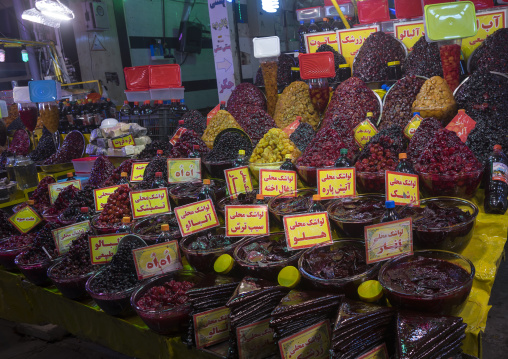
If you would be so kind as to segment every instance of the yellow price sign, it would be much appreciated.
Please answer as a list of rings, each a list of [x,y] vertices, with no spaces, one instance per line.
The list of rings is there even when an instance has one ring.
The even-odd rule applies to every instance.
[[[405,219],[368,226],[365,227],[364,231],[365,235],[366,253],[367,255],[366,260],[367,264],[383,261],[397,256],[403,254],[409,254],[413,253],[412,222],[412,218]]]
[[[418,175],[409,174],[391,171],[385,171],[386,199],[388,201],[392,200],[397,205],[405,205],[411,203],[415,206],[418,205],[420,199],[419,186],[419,179]]]
[[[196,180],[201,180],[201,158],[195,159],[167,159],[168,180],[169,184],[176,183],[188,182]]]
[[[95,208],[96,212],[101,212],[104,208],[105,204],[106,205],[110,195],[114,193],[120,186],[118,185],[119,186],[114,186],[106,187],[98,189],[94,189]]]
[[[269,226],[268,209],[267,205],[233,205],[225,207],[226,236],[239,236],[243,237],[247,236],[268,235],[269,233]]]
[[[375,26],[361,27],[351,29],[337,30],[337,38],[339,51],[345,58],[348,64],[352,67],[354,58],[363,44],[370,34],[376,32],[380,31],[379,25],[373,25]]]
[[[378,132],[376,128],[370,121],[371,120],[366,119],[355,127],[353,131],[354,131],[354,136],[355,140],[360,147],[363,148]]]
[[[139,182],[143,181],[143,178],[145,169],[149,163],[150,162],[134,162],[132,165],[131,175],[130,182]]]
[[[21,233],[25,234],[29,232],[39,224],[42,220],[35,210],[31,206],[26,206],[10,217],[8,219]]]
[[[239,356],[239,358],[266,358],[276,354],[277,352],[277,346],[273,337],[274,330],[269,326],[270,318],[258,322],[236,328],[236,334]]]
[[[230,313],[230,309],[226,307],[221,307],[193,315],[194,330],[195,336],[196,348],[199,349],[228,340],[230,327],[230,321],[229,317]]]
[[[139,191],[132,191],[129,193],[131,202],[131,206],[133,219],[137,219],[158,214],[162,214],[171,212],[167,188],[161,188],[159,189],[155,189]]]
[[[227,185],[230,195],[235,196],[240,193],[251,192],[253,188],[249,171],[248,166],[243,166],[224,170]]]
[[[329,351],[331,344],[331,331],[329,321],[325,320],[296,333],[279,341],[279,348],[282,359],[295,359],[305,357],[316,359],[325,359],[329,358]]]
[[[133,136],[131,135],[126,135],[128,136],[124,136],[112,139],[113,148],[118,149],[131,145],[131,146],[135,146],[135,142]]]
[[[178,270],[183,268],[177,239],[172,241],[166,242],[149,246],[136,249],[132,251],[134,258],[137,275],[139,280],[141,280],[162,274]]]
[[[179,226],[182,237],[208,229],[219,226],[219,221],[213,203],[210,199],[205,200],[182,206],[174,208],[174,210]]]
[[[296,196],[297,184],[297,175],[295,171],[273,170],[261,169],[259,173],[259,193],[265,196],[270,197],[278,196],[279,195],[290,192],[294,192],[292,194],[288,194],[287,197],[292,197]]]
[[[58,182],[56,183],[48,184],[48,187],[50,195],[50,200],[51,204],[55,204],[54,203],[62,190],[71,185],[81,190],[81,181],[79,180],[72,180],[70,181]]]
[[[322,200],[347,197],[351,197],[356,195],[356,171],[354,167],[349,168],[318,169],[317,174],[318,192]]]
[[[394,33],[396,38],[403,42],[406,47],[407,47],[408,51],[412,51],[414,44],[425,34],[424,23],[423,21],[412,21],[408,22],[404,22],[394,23]]]
[[[307,53],[315,53],[316,51],[321,45],[326,44],[331,46],[337,51],[339,52],[337,39],[337,35],[335,31],[329,31],[327,32],[322,32],[307,34],[305,34],[305,41],[306,49]]]
[[[95,265],[100,264],[105,264],[109,262],[114,254],[116,254],[118,248],[118,244],[121,239],[127,234],[125,233],[119,234],[111,234],[96,236],[89,236],[89,247],[90,251],[91,263]]]
[[[284,216],[283,219],[288,249],[293,250],[308,248],[320,243],[332,243],[332,239],[329,220],[327,212],[316,212],[318,213],[299,214]]]
[[[389,357],[385,343],[382,344],[370,350],[366,353],[358,357],[358,359],[389,359]]]
[[[487,36],[492,35],[496,31],[501,28],[505,28],[507,25],[507,9],[501,9],[503,10],[498,10],[482,12],[477,14],[477,25],[478,31],[476,35],[474,36],[462,39],[462,44],[461,48],[464,54],[464,57],[467,59],[478,46],[485,40]]]
[[[72,241],[78,238],[90,230],[90,221],[86,221],[52,230],[52,234],[57,250],[60,255],[64,254],[68,251]]]

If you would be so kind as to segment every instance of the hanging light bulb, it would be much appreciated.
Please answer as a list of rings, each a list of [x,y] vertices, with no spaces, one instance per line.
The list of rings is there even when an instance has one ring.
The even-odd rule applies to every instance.
[[[262,8],[265,12],[274,13],[276,12],[279,7],[279,0],[262,0]]]
[[[29,56],[25,45],[22,45],[22,48],[21,53],[23,62],[28,62],[29,60]]]
[[[30,8],[32,9],[25,10],[22,14],[22,19],[25,20],[41,24],[55,28],[60,28],[60,21],[57,20],[44,15],[41,12],[34,8]]]
[[[68,7],[64,5],[58,0],[37,0],[35,4],[35,8],[40,11],[44,15],[55,19],[62,20],[69,20],[74,19],[74,13]]]
[[[6,51],[5,53],[4,45],[0,45],[0,62],[5,62],[5,57]]]

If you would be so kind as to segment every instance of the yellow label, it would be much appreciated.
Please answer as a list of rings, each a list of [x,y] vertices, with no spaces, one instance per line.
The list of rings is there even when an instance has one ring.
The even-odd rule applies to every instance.
[[[385,343],[382,344],[370,350],[366,353],[358,357],[358,359],[389,359],[389,357]]]
[[[133,219],[137,219],[158,214],[162,214],[171,212],[167,188],[161,188],[159,189],[155,189],[139,191],[131,191],[130,196]]]
[[[396,205],[405,205],[411,203],[415,206],[419,204],[420,195],[419,190],[419,179],[418,175],[415,175],[390,171],[385,171],[386,195],[386,201],[393,200]]]
[[[485,40],[488,35],[492,35],[496,31],[501,28],[505,28],[507,25],[507,8],[502,10],[488,11],[477,14],[477,23],[478,31],[476,35],[474,36],[462,39],[462,44],[461,48],[464,56],[467,60],[474,50]]]
[[[8,218],[9,220],[20,232],[25,234],[29,232],[39,224],[42,220],[40,217],[32,207],[26,206],[19,211]]]
[[[273,336],[273,329],[269,327],[270,317],[268,319],[237,328],[236,333],[239,358],[246,359],[263,359],[271,356],[277,353],[277,348]]]
[[[423,119],[420,115],[416,115],[412,117],[412,118],[406,126],[404,130],[404,133],[407,138],[411,139],[420,125]]]
[[[77,239],[79,237],[85,233],[90,230],[90,225],[89,221],[86,221],[52,230],[52,234],[57,250],[60,255],[65,254],[68,250],[73,240]]]
[[[327,44],[334,48],[338,52],[338,48],[337,35],[335,31],[329,31],[327,32],[322,32],[307,34],[305,36],[305,42],[307,53],[315,53],[318,48],[323,44]]]
[[[328,320],[325,320],[279,341],[279,348],[282,359],[296,359],[301,358],[324,359],[329,358],[329,351],[331,346],[330,337],[330,325]]]
[[[176,183],[189,182],[195,180],[201,180],[201,158],[195,159],[167,159],[168,177],[168,183]]]
[[[327,212],[316,212],[318,213],[300,214],[292,215],[283,217],[287,244],[289,249],[294,250],[312,247],[317,244],[326,243],[332,243],[331,231]]]
[[[228,189],[230,195],[235,196],[240,193],[249,192],[253,190],[253,187],[248,167],[244,166],[230,169],[227,169],[224,171]]]
[[[110,261],[112,257],[117,251],[119,241],[127,234],[118,234],[113,234],[104,235],[96,236],[89,236],[89,244],[91,260],[91,263],[95,265],[98,264],[105,264]]]
[[[227,236],[239,236],[243,237],[246,236],[269,235],[268,205],[233,205],[231,206],[225,206],[225,215]]]
[[[366,119],[354,128],[354,136],[355,140],[360,147],[363,148],[378,132],[376,128],[371,122],[370,120]]]
[[[106,205],[110,195],[114,193],[120,186],[113,186],[109,187],[106,187],[94,190],[95,208],[96,212],[101,212],[104,208],[105,204]]]
[[[319,194],[322,200],[355,196],[356,194],[356,172],[354,167],[350,168],[318,169],[317,173],[318,179],[317,178]]]
[[[354,58],[365,41],[371,33],[376,32],[381,30],[378,24],[374,26],[362,27],[351,29],[337,30],[337,38],[339,51],[345,58],[348,64],[352,67]]]
[[[133,250],[133,254],[134,258],[137,275],[139,280],[141,280],[165,273],[182,269],[182,262],[177,240],[171,241],[144,247]]]
[[[284,193],[293,192],[292,194],[288,194],[287,197],[293,197],[297,195],[294,193],[297,189],[297,175],[295,171],[271,170],[261,169],[259,173],[259,193],[265,196],[272,197],[277,196]]]
[[[117,138],[113,138],[112,140],[113,148],[118,149],[131,145],[131,146],[135,146],[135,142],[133,136],[131,135],[127,135],[129,136],[125,136]]]
[[[51,204],[54,204],[60,192],[67,187],[71,185],[81,190],[81,181],[79,180],[71,180],[73,181],[68,181],[53,183],[48,185],[50,196],[50,200]]]
[[[186,236],[195,233],[208,229],[219,226],[219,223],[213,202],[209,199],[187,205],[175,208],[174,210],[182,236]]]
[[[394,33],[396,38],[403,42],[406,47],[411,52],[414,45],[425,33],[424,26],[424,21],[411,21],[407,22],[394,23]]]
[[[366,262],[369,264],[385,260],[399,255],[413,252],[412,227],[412,219],[410,218],[378,224],[365,227],[365,233],[366,251],[367,255]]]
[[[145,169],[149,163],[150,162],[136,162],[132,164],[132,168],[130,182],[141,182],[143,179]]]
[[[228,340],[230,327],[230,318],[229,320],[230,309],[226,307],[219,307],[219,308],[196,314],[193,315],[193,319],[195,336],[196,348],[199,349]]]

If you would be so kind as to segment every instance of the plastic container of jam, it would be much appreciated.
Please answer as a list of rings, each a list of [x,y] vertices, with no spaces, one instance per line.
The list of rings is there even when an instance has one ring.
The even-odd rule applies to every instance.
[[[388,67],[388,76],[389,80],[396,81],[397,81],[402,78],[402,70],[401,66],[400,61],[393,61],[387,63]]]

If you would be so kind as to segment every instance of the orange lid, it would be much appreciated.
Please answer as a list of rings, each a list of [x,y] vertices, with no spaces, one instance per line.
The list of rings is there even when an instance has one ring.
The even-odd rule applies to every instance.
[[[122,222],[123,223],[129,223],[131,222],[131,218],[129,217],[123,217]]]
[[[210,185],[211,183],[210,179],[204,179],[203,182],[204,185]]]
[[[399,159],[407,159],[407,154],[405,153],[399,153]]]
[[[162,224],[161,226],[161,230],[164,231],[169,231],[169,225],[167,224]]]
[[[494,147],[494,150],[502,150],[502,146],[498,144],[497,143]]]
[[[121,177],[127,177],[127,172],[121,172]]]
[[[256,197],[257,200],[264,200],[264,195],[262,194],[257,194]]]
[[[68,172],[70,173],[67,173],[67,176],[68,178],[73,177],[73,173],[72,172]]]
[[[320,195],[318,194],[314,194],[312,198],[314,201],[320,201],[321,199]]]
[[[28,205],[32,206],[33,204],[34,206],[35,201],[33,200],[28,200]]]

